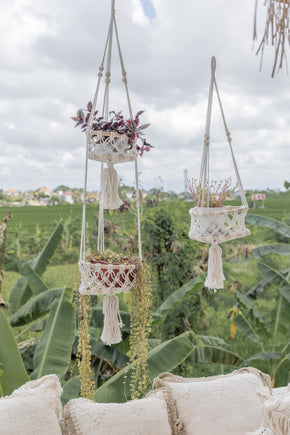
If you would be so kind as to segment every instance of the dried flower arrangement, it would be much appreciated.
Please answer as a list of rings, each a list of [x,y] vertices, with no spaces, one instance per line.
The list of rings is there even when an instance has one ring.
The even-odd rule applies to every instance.
[[[210,183],[206,182],[204,188],[201,183],[197,183],[197,180],[189,179],[187,181],[187,189],[190,196],[195,206],[202,207],[222,207],[231,194],[238,186],[237,184],[231,188],[231,177],[227,178],[228,179],[218,181],[212,180]]]

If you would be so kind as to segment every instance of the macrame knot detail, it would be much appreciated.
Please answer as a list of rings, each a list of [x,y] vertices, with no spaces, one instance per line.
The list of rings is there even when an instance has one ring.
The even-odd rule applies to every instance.
[[[224,286],[223,282],[225,279],[223,272],[222,259],[222,249],[215,240],[211,246],[209,250],[208,267],[208,274],[205,282],[205,286],[216,291],[216,289],[222,289]]]
[[[119,308],[119,300],[117,296],[113,294],[108,295],[104,296],[103,301],[104,325],[103,331],[101,339],[105,344],[110,345],[118,343],[122,341],[122,337],[120,327],[124,326],[120,315]]]

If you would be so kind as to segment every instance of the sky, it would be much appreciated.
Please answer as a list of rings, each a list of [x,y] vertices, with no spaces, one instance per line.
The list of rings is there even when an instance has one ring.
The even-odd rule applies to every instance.
[[[145,110],[142,122],[151,124],[146,131],[146,139],[155,147],[138,160],[140,184],[145,190],[155,187],[170,191],[180,192],[184,190],[184,171],[192,178],[198,178],[199,174],[206,118],[211,56],[215,55],[217,64],[216,77],[239,171],[245,189],[283,188],[284,180],[290,181],[290,79],[285,67],[272,79],[271,74],[274,52],[271,46],[266,47],[261,72],[259,57],[254,54],[259,44],[252,42],[254,6],[254,0],[235,1],[217,0],[116,0],[116,16],[121,47],[127,74],[128,84],[133,111]],[[53,189],[62,184],[72,187],[83,187],[85,162],[85,135],[75,128],[71,117],[94,96],[110,18],[111,0],[70,0],[2,0],[0,22],[0,189],[14,188],[21,191],[34,190],[43,186]],[[210,178],[223,179],[230,176],[235,180],[233,167],[216,97],[214,96],[211,129],[210,158]],[[110,87],[110,110],[122,110],[124,115],[128,114],[125,90],[121,78],[121,70],[114,41],[112,56],[112,79]],[[130,185],[134,185],[134,164],[127,163],[115,166],[122,181]],[[100,166],[98,162],[90,161],[88,175],[89,190],[99,189]],[[266,16],[264,1],[258,0],[258,39],[262,37]],[[102,106],[103,96],[100,92],[97,108]]]

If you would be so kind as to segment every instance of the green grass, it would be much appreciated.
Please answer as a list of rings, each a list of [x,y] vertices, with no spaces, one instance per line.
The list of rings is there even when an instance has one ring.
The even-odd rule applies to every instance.
[[[54,288],[68,286],[74,288],[78,279],[78,266],[75,262],[75,264],[70,264],[54,266],[49,266],[46,271],[43,275],[42,278],[44,282],[48,288]],[[12,288],[16,283],[18,279],[21,275],[19,273],[15,272],[6,271],[4,274],[4,279],[2,285],[2,295],[4,300],[7,305],[10,293]]]

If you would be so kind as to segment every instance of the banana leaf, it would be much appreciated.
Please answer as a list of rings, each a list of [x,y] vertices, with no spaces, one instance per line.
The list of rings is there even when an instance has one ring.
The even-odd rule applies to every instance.
[[[28,279],[27,280],[27,281],[30,288],[33,294],[36,295],[47,290],[47,287],[43,282],[41,278],[31,267],[28,263],[23,262],[20,267],[21,274]]]
[[[188,331],[155,347],[148,353],[148,370],[149,376],[152,381],[156,377],[163,372],[171,371],[185,360],[189,356],[193,349],[192,338],[193,340],[193,335],[191,331]],[[130,399],[130,382],[132,370],[130,364],[113,376],[95,391],[95,401],[106,403],[111,402],[124,402]],[[148,384],[148,389],[151,387]]]
[[[28,301],[15,313],[10,317],[10,322],[11,326],[21,326],[32,322],[49,312],[51,306],[53,302],[57,299],[59,299],[63,292],[63,288],[56,288],[54,289],[50,289],[36,296]]]
[[[50,259],[54,254],[62,238],[63,230],[63,226],[62,222],[59,222],[44,248],[40,254],[32,259],[29,264],[40,277],[45,271]]]
[[[255,215],[247,214],[246,218],[246,222],[250,224],[257,225],[257,226],[270,228],[278,232],[284,236],[288,238],[290,238],[290,226],[289,226],[285,224],[280,221],[272,219],[267,217]]]
[[[285,338],[286,338],[289,331],[290,307],[289,302],[280,294],[276,299],[275,308],[271,311],[270,320],[270,326],[272,334],[271,343],[274,346],[279,344],[283,346],[285,342]]]
[[[230,351],[226,349],[215,346],[204,345],[200,347],[196,347],[192,352],[190,356],[191,360],[195,363],[212,363],[230,365],[237,365],[243,362],[242,358]]]
[[[168,312],[173,310],[178,307],[184,298],[194,292],[198,291],[202,289],[204,285],[204,281],[203,277],[199,275],[187,283],[177,290],[172,293],[159,307],[154,314],[162,317],[163,318]]]
[[[45,271],[50,259],[54,253],[62,237],[63,230],[63,226],[61,221],[57,226],[47,243],[45,247],[42,252],[27,263],[30,268],[40,277]],[[12,289],[10,293],[9,302],[9,310],[11,314],[14,314],[22,305],[26,303],[33,293],[31,288],[29,284],[28,277],[22,275],[18,280],[16,284]],[[38,293],[45,290],[42,283],[37,291],[35,286],[34,289],[34,293]],[[37,285],[34,279],[33,284]],[[21,266],[20,269],[21,272]]]
[[[73,289],[65,287],[59,300],[56,300],[52,305],[45,329],[37,344],[33,358],[34,370],[31,376],[32,379],[36,379],[48,374],[54,373],[60,377],[65,374],[70,364],[71,354],[75,333],[75,308],[72,303]]]
[[[259,335],[246,317],[242,314],[239,314],[234,317],[233,321],[234,323],[247,337],[248,338],[255,343],[260,344],[261,344],[261,339]]]
[[[269,337],[270,333],[270,332],[267,325],[264,321],[262,317],[250,298],[246,295],[238,291],[236,291],[234,295],[237,300],[242,307],[247,309],[249,315],[250,321],[254,322],[254,327],[256,332],[264,337]]]
[[[65,406],[68,401],[79,396],[81,387],[80,377],[76,376],[64,383],[63,387],[63,391],[61,397],[62,406]]]
[[[290,255],[290,244],[269,244],[271,245],[266,245],[258,247],[253,249],[251,253],[252,257],[253,257],[257,259],[264,256],[275,253],[275,254],[282,255]]]
[[[282,356],[280,352],[274,352],[266,351],[268,352],[263,352],[252,356],[245,361],[244,364],[247,365],[248,365],[249,362],[257,360],[267,361],[272,360],[277,360],[281,359]]]
[[[15,339],[11,328],[6,317],[3,312],[3,310],[0,310],[0,329],[1,333],[0,346],[0,363],[1,367],[0,374],[0,394],[5,395],[10,395],[14,390],[30,380],[25,368],[22,358]]]
[[[21,276],[17,281],[15,286],[12,289],[10,293],[9,299],[9,303],[8,308],[9,308],[9,312],[13,314],[14,313],[24,304],[29,300],[33,293],[28,284],[28,279],[25,277]]]

